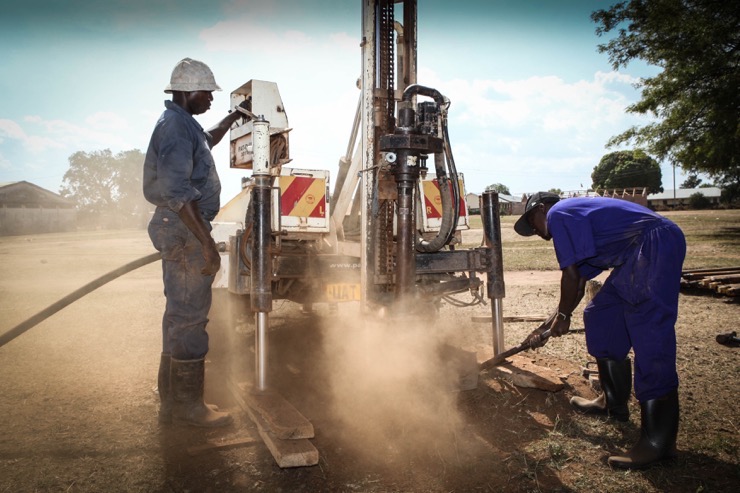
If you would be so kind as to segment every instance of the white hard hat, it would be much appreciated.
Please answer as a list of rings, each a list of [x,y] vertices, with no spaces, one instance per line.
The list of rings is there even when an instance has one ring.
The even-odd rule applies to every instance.
[[[175,67],[172,72],[170,82],[166,87],[164,92],[169,93],[176,91],[192,92],[193,91],[220,91],[221,89],[216,82],[213,74],[209,67],[204,63],[200,61],[187,58],[183,58]]]

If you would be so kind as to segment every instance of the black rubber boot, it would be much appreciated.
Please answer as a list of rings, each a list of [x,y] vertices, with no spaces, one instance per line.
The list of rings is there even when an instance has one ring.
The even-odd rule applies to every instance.
[[[170,388],[172,396],[172,417],[195,426],[208,427],[215,427],[226,426],[232,423],[233,419],[228,413],[213,410],[209,405],[205,404],[203,400],[204,389],[205,359],[187,360],[178,360],[171,357],[170,372]]]
[[[171,354],[162,352],[161,354],[160,363],[158,374],[158,385],[157,390],[160,400],[160,407],[158,417],[159,423],[164,424],[170,424],[172,421],[172,396],[170,390],[170,376]],[[216,411],[220,410],[216,404],[206,404],[211,410]]]
[[[641,402],[641,435],[637,444],[624,456],[611,456],[608,460],[609,465],[623,469],[643,469],[663,460],[675,458],[677,454],[676,443],[679,421],[679,409],[678,392],[674,391],[660,398]]]
[[[170,390],[170,374],[171,354],[162,352],[160,359],[160,364],[158,374],[158,391],[160,399],[160,406],[158,418],[160,424],[169,424],[172,420],[172,396]]]
[[[631,395],[632,379],[631,360],[627,358],[621,361],[604,358],[597,358],[597,363],[600,383],[603,391],[596,399],[590,400],[576,396],[570,399],[570,404],[577,410],[586,414],[605,415],[610,419],[625,422],[629,420],[629,411],[628,402]]]

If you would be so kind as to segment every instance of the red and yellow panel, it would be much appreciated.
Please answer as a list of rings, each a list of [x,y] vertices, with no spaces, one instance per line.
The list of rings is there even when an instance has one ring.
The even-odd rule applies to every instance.
[[[281,192],[281,204],[282,208],[281,212],[283,216],[290,216],[316,218],[321,218],[325,217],[326,211],[326,182],[323,178],[319,178],[299,176],[281,176],[279,181]]]
[[[442,202],[438,179],[426,181],[421,182],[424,199],[424,211],[423,216],[427,219],[437,219],[441,220],[443,214],[442,207]],[[459,210],[460,218],[467,217],[467,209],[465,201],[465,196],[463,179],[459,178],[460,199],[459,204]],[[467,225],[467,222],[462,223]]]

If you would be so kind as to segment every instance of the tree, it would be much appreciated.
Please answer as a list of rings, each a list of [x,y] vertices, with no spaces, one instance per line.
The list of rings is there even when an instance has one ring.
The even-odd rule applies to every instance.
[[[552,188],[547,191],[553,193],[560,195],[562,194],[562,190],[558,188]]]
[[[105,214],[116,214],[122,217],[133,218],[152,209],[143,197],[142,182],[144,155],[138,149],[120,152],[114,156],[109,149],[87,153],[80,150],[69,157],[70,166],[63,178],[60,194],[75,201],[80,212],[89,218],[99,219]]]
[[[701,192],[696,192],[689,197],[689,208],[694,209],[700,210],[710,208],[711,204],[710,200],[704,196]]]
[[[740,167],[735,168],[727,171],[715,179],[715,186],[722,189],[720,201],[726,204],[737,204],[740,200]]]
[[[620,188],[646,187],[652,192],[663,192],[661,167],[657,161],[640,150],[618,151],[603,156],[599,163],[594,169],[592,175],[592,188],[611,189]]]
[[[633,127],[609,140],[608,146],[631,142],[645,149],[661,161],[667,160],[687,170],[702,171],[714,176],[740,166],[740,133],[738,125],[740,114],[740,13],[737,2],[721,0],[631,0],[619,2],[608,10],[597,10],[590,15],[597,26],[596,32],[600,37],[614,30],[619,35],[598,47],[599,52],[608,54],[614,70],[627,66],[632,60],[640,60],[663,69],[658,75],[644,79],[637,86],[642,88],[641,100],[627,108],[628,112],[655,116],[658,121],[642,127]]]
[[[511,195],[511,194],[508,187],[502,184],[498,183],[494,184],[493,184],[486,187],[485,191],[493,191],[506,195]]]
[[[689,173],[687,178],[680,186],[680,188],[685,189],[692,189],[697,188],[702,184],[702,179],[697,177],[699,176],[695,173]]]

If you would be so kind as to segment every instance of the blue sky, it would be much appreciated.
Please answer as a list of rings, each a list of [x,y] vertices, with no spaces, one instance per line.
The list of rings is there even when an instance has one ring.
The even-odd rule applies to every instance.
[[[228,94],[252,78],[277,82],[289,118],[291,166],[331,170],[333,178],[339,157],[345,152],[359,92],[355,83],[360,74],[360,0],[57,0],[0,1],[0,182],[25,180],[58,192],[71,154],[78,151],[146,149],[151,130],[168,96],[162,92],[177,61],[187,56],[204,61],[211,67],[223,92],[215,92],[212,110],[196,118],[207,129],[228,111]],[[594,0],[504,0],[467,1],[419,0],[418,82],[437,89],[451,99],[449,127],[457,169],[465,174],[467,191],[479,193],[490,183],[504,183],[514,194],[552,188],[572,190],[590,186],[590,172],[606,152],[606,139],[646,120],[623,111],[640,96],[633,86],[637,79],[655,72],[640,63],[615,73],[596,47],[599,41],[589,14],[614,2]],[[224,190],[222,203],[238,192],[243,171],[228,169],[228,144],[224,141],[214,149]],[[672,188],[672,167],[664,165],[663,187]]]

